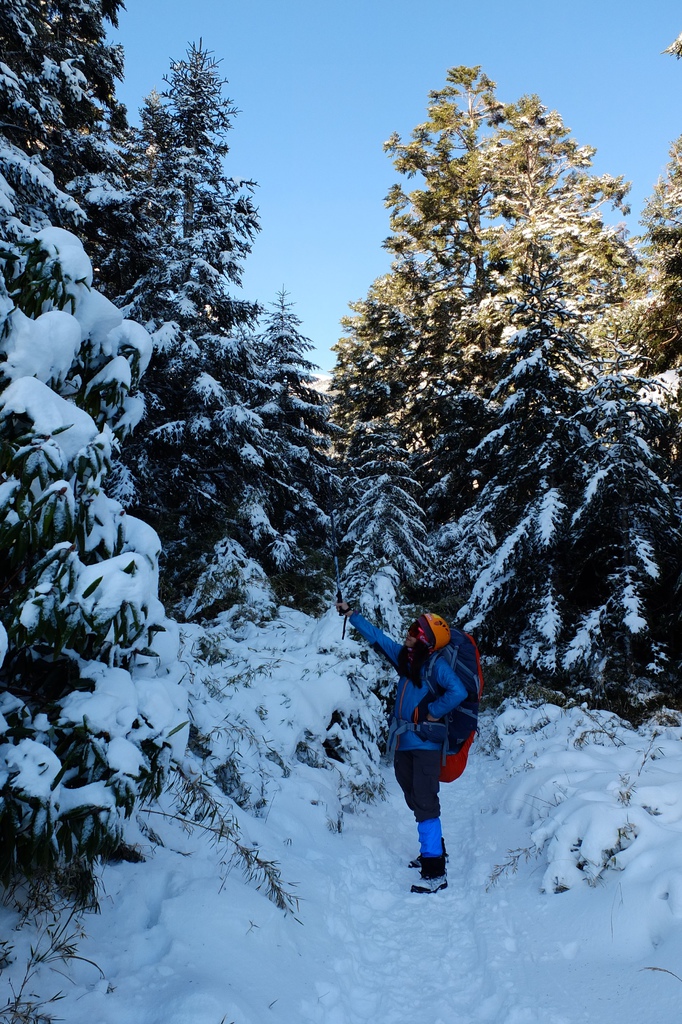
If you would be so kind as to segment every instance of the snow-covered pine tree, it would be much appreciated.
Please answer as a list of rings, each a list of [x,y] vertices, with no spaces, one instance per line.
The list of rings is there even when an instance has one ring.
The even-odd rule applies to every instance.
[[[670,157],[665,176],[659,180],[645,208],[643,222],[647,232],[644,241],[645,264],[649,277],[649,294],[643,310],[643,329],[648,349],[658,368],[662,370],[681,366],[682,360],[682,136],[671,145]]]
[[[564,305],[562,283],[551,258],[536,248],[534,271],[518,284],[525,298],[514,310],[501,379],[492,396],[498,407],[494,427],[471,454],[474,469],[485,480],[471,509],[450,535],[450,543],[464,566],[470,565],[469,552],[477,549],[481,532],[492,535],[492,550],[460,615],[489,652],[539,675],[553,675],[559,667],[560,650],[569,618],[567,546],[571,506],[578,488],[584,448],[590,437],[577,419],[586,372],[587,343],[575,328],[575,317]]]
[[[395,259],[383,292],[402,321],[403,351],[388,361],[394,375],[400,375],[403,392],[393,409],[402,425],[404,441],[422,457],[413,463],[427,492],[436,483],[439,492],[425,498],[432,517],[464,511],[470,499],[471,483],[467,476],[465,452],[485,434],[485,409],[480,397],[495,374],[497,345],[502,324],[489,300],[495,290],[494,272],[487,252],[491,202],[494,198],[486,155],[489,136],[500,122],[502,106],[495,93],[495,84],[477,67],[451,67],[444,88],[430,93],[427,120],[415,129],[406,143],[395,133],[384,146],[404,180],[419,177],[419,186],[409,191],[397,183],[388,193],[391,233],[385,244]],[[367,334],[366,312],[360,307],[360,317],[350,325],[358,339]]]
[[[172,150],[172,129],[171,116],[160,95],[153,90],[140,109],[140,126],[127,128],[123,137],[121,151],[123,165],[117,203],[108,203],[109,190],[92,188],[87,197],[90,201],[89,213],[100,226],[104,222],[108,229],[101,231],[101,237],[90,239],[91,250],[96,254],[97,280],[105,292],[126,314],[137,320],[150,320],[150,298],[168,283],[165,257],[170,258],[174,236],[175,214],[162,185],[162,177],[158,164],[165,159],[164,154]],[[100,200],[99,209],[94,211],[95,198]]]
[[[496,302],[516,298],[515,285],[527,270],[528,251],[534,244],[548,248],[561,270],[565,301],[582,314],[584,325],[595,311],[622,300],[637,263],[633,245],[628,242],[624,226],[605,223],[604,211],[607,206],[626,215],[628,186],[622,176],[598,175],[591,170],[595,147],[577,144],[559,113],[548,109],[536,95],[528,95],[504,107],[504,113],[487,150],[492,199],[489,211],[490,218],[488,259],[496,269]]]
[[[123,48],[106,37],[110,26],[117,27],[119,11],[125,8],[122,0],[59,0],[41,7],[44,20],[40,45],[43,52],[43,73],[58,81],[63,78],[59,99],[61,110],[60,123],[51,128],[43,159],[54,173],[55,179],[74,195],[86,214],[86,219],[79,232],[93,260],[108,249],[108,244],[125,230],[131,231],[129,204],[124,178],[125,170],[124,148],[127,130],[126,110],[115,97],[115,83],[123,78]]]
[[[411,330],[409,319],[387,293],[392,283],[390,275],[373,282],[366,300],[351,305],[357,316],[343,318],[345,334],[334,347],[336,363],[333,369],[334,421],[349,431],[356,421],[368,421],[391,417],[397,419],[396,410],[402,407],[408,388],[408,382],[395,372],[397,363],[401,365],[409,353],[414,334]]]
[[[423,513],[415,497],[419,489],[410,470],[408,454],[401,446],[398,432],[381,421],[357,423],[351,434],[347,457],[349,472],[345,482],[345,510],[341,519],[346,531],[341,545],[349,553],[343,573],[343,590],[364,614],[391,633],[403,631],[398,609],[405,599],[405,590],[428,582],[431,562]]]
[[[67,66],[64,70],[61,83],[55,81],[54,70],[49,66],[43,73],[43,51],[40,45],[42,17],[35,5],[23,0],[13,0],[0,7],[0,45],[4,54],[0,77],[0,215],[2,219],[2,236],[5,241],[22,235],[27,225],[38,229],[52,222],[72,226],[84,218],[76,202],[57,185],[52,174],[41,158],[54,127],[61,123],[60,87],[71,83],[75,72]]]
[[[675,431],[662,382],[640,377],[641,360],[614,343],[612,357],[599,362],[596,381],[585,393],[580,418],[589,431],[590,441],[583,450],[583,497],[572,515],[570,533],[571,600],[575,619],[562,660],[564,669],[577,675],[583,674],[601,697],[606,686],[611,695],[620,688],[626,699],[652,685],[657,689],[669,690],[675,661],[671,655],[679,655],[679,623],[674,612],[678,604],[675,591],[681,568],[682,526],[670,480],[670,454],[674,445]]]
[[[338,404],[347,420],[365,419],[357,404],[366,398],[357,369],[375,365],[370,356],[387,348],[380,362],[383,414],[402,424],[405,436],[423,457],[417,465],[431,519],[438,525],[465,512],[476,493],[465,454],[490,430],[487,400],[499,377],[500,339],[520,277],[528,273],[528,247],[534,240],[566,261],[564,284],[567,303],[588,312],[607,300],[620,297],[635,260],[622,231],[604,224],[603,204],[623,208],[626,191],[622,179],[591,174],[592,148],[577,145],[557,113],[549,112],[534,95],[504,106],[496,97],[494,84],[477,68],[451,68],[445,89],[431,93],[427,119],[405,143],[396,135],[386,144],[398,171],[407,178],[419,177],[419,186],[409,191],[397,184],[388,195],[392,233],[385,245],[395,256],[390,274],[373,288],[380,293],[380,306],[373,291],[345,326],[350,337],[338,346],[341,373],[335,386],[344,392]]]
[[[126,310],[146,324],[153,333],[155,351],[145,382],[147,411],[135,443],[127,448],[126,461],[134,479],[135,506],[159,531],[169,548],[169,563],[181,571],[190,562],[189,543],[202,553],[231,531],[248,479],[260,465],[254,442],[261,424],[250,408],[253,403],[253,362],[246,329],[257,318],[258,306],[232,295],[232,287],[240,283],[241,265],[259,225],[251,198],[252,183],[227,177],[224,162],[234,109],[226,98],[216,59],[200,44],[189,48],[186,59],[173,61],[161,110],[147,106],[148,117],[143,135],[148,175],[162,212],[158,243],[142,276],[125,293]]]
[[[57,0],[46,5],[21,0],[7,0],[0,12],[0,44],[4,60],[0,83],[0,129],[4,142],[0,150],[0,173],[9,187],[12,213],[5,221],[9,237],[21,236],[21,223],[37,228],[51,223],[67,227],[83,224],[82,202],[92,186],[92,175],[100,175],[100,184],[121,162],[110,142],[111,124],[124,125],[126,115],[114,99],[114,80],[122,77],[123,59],[121,47],[106,40],[107,23],[115,26],[123,0]]]
[[[392,232],[385,245],[394,256],[391,272],[373,284],[366,300],[352,306],[355,315],[344,320],[346,335],[337,345],[334,416],[350,431],[354,424],[382,420],[401,432],[400,447],[408,447],[413,457],[411,466],[423,488],[431,522],[459,515],[470,505],[472,485],[466,464],[466,452],[486,433],[483,393],[493,374],[500,326],[485,303],[493,290],[486,252],[486,227],[491,196],[484,157],[487,136],[499,119],[501,106],[495,95],[495,86],[479,68],[450,68],[444,89],[430,94],[427,120],[416,128],[406,143],[395,133],[385,144],[398,172],[407,179],[419,177],[419,187],[409,192],[397,183],[387,197]]]
[[[329,401],[315,381],[315,366],[305,355],[313,349],[313,343],[301,333],[301,322],[283,290],[264,317],[263,329],[257,333],[253,343],[259,381],[255,410],[262,424],[257,451],[262,464],[248,483],[240,516],[241,540],[245,549],[258,558],[271,575],[284,574],[283,581],[291,583],[290,572],[300,576],[303,589],[319,592],[305,568],[313,569],[313,554],[326,547],[329,461],[326,453],[334,430],[329,421]]]
[[[119,311],[91,286],[92,268],[79,240],[60,228],[45,228],[18,254],[2,256],[0,358],[0,633],[3,658],[0,679],[0,879],[79,858],[90,863],[119,840],[122,821],[140,797],[157,792],[169,762],[174,734],[182,724],[183,694],[178,684],[177,629],[166,617],[157,595],[159,542],[151,528],[127,515],[104,489],[115,449],[141,416],[142,405],[136,389],[152,352],[149,335],[140,325],[124,320]]]

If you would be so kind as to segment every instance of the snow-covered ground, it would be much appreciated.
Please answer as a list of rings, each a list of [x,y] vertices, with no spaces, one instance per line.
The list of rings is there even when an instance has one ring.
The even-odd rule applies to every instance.
[[[301,734],[343,701],[349,664],[368,672],[355,639],[340,641],[338,617],[331,615],[317,623],[292,613],[265,629],[251,629],[231,645],[230,665],[242,658],[256,668],[277,649],[279,658],[268,675],[221,695],[216,685],[221,663],[215,663],[212,692],[200,691],[200,672],[194,678],[194,698],[217,723],[217,700],[226,699],[232,718],[271,725],[272,773],[263,785],[267,802],[254,813],[225,801],[241,828],[243,842],[280,865],[284,887],[299,900],[293,913],[279,909],[235,866],[226,865],[221,846],[199,827],[189,833],[176,818],[141,814],[127,838],[140,844],[147,862],[111,864],[103,870],[99,914],[85,914],[77,959],[43,965],[25,990],[45,999],[60,989],[64,998],[45,1010],[72,1024],[333,1024],[428,1022],[432,1024],[580,1024],[597,1021],[678,1023],[682,993],[682,734],[677,717],[636,732],[609,716],[553,707],[508,706],[500,715],[487,714],[464,777],[442,789],[444,830],[449,852],[449,889],[432,896],[410,894],[415,874],[406,864],[417,851],[415,828],[387,765],[382,767],[387,799],[340,814],[337,770],[321,768],[284,754]],[[19,988],[29,944],[44,943],[33,923],[15,932],[18,916],[9,906],[0,912],[1,939],[13,946],[14,963],[0,975]],[[288,714],[274,722],[272,709],[286,689]],[[164,844],[151,844],[149,827]]]

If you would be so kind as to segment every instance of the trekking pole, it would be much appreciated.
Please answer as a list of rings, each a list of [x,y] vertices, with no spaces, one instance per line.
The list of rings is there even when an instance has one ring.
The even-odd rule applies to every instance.
[[[340,575],[338,558],[336,532],[331,489],[331,478],[329,478],[330,500],[330,516],[332,543],[332,551],[337,589],[336,598],[337,604],[343,601],[341,590]],[[339,612],[343,617],[343,624],[342,639],[345,639],[346,617],[343,612]]]

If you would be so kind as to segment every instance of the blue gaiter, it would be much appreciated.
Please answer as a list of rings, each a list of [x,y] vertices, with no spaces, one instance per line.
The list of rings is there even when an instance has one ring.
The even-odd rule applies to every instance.
[[[418,823],[418,832],[420,843],[420,854],[424,857],[441,857],[443,852],[442,845],[442,835],[441,822],[440,818],[433,818]]]

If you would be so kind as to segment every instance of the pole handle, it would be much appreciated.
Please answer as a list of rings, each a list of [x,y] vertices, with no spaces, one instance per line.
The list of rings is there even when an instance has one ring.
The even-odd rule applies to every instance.
[[[342,640],[345,639],[346,624],[347,620],[346,616],[343,612],[339,610],[339,614],[343,616]],[[337,603],[339,603],[343,600],[340,589],[338,589],[336,596]]]

